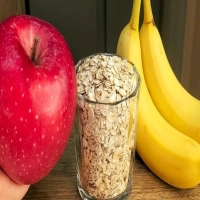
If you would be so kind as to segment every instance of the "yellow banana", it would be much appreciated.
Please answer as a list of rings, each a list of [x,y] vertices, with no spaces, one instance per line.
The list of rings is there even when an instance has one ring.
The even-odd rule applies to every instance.
[[[138,25],[139,19],[141,0],[134,0],[131,18],[130,22],[125,26],[120,35],[117,46],[117,54],[126,58],[135,64],[138,70],[142,80],[140,89],[138,109],[138,120],[137,133],[136,150],[144,162],[156,175],[169,184],[175,187],[182,188],[190,188],[200,184],[200,145],[194,140],[181,133],[169,124],[161,115],[156,108],[148,92],[143,73]]]
[[[179,82],[172,70],[167,58],[160,35],[154,21],[151,6],[150,0],[144,0],[144,20],[140,32],[140,39],[141,45],[142,59],[144,74],[148,89],[154,103],[161,114],[170,124],[183,133],[188,136],[200,143],[200,101],[189,94]]]

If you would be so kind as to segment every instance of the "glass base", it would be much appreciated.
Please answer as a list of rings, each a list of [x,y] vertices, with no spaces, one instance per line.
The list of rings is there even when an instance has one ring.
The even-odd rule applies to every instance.
[[[132,182],[129,178],[129,181],[127,187],[125,191],[119,195],[113,198],[106,199],[102,199],[98,198],[98,199],[91,196],[88,192],[83,189],[79,178],[79,175],[77,175],[77,180],[78,190],[80,195],[82,199],[83,200],[127,200],[129,199],[132,187]]]

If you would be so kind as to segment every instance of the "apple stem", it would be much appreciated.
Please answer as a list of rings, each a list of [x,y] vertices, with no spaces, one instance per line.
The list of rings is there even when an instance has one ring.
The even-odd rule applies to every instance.
[[[40,39],[39,36],[36,35],[34,39],[34,43],[32,48],[31,61],[36,65],[37,65],[36,60],[35,56],[36,58],[36,52],[38,44]]]

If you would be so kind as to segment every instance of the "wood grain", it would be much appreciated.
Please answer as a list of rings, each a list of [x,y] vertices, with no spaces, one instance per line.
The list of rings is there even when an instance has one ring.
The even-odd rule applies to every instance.
[[[73,134],[72,134],[64,153],[58,163],[48,176],[38,183],[30,186],[29,190],[23,199],[24,200],[81,200],[81,199],[77,190],[76,179],[76,173],[75,156],[74,147]],[[175,188],[167,184],[154,175],[145,165],[136,153],[136,159],[134,173],[132,194],[131,192],[130,200],[157,200],[161,199],[168,200],[166,199],[181,200],[196,200],[200,199],[200,186],[191,189],[183,190]]]
[[[7,17],[12,15],[19,14],[25,14],[25,4],[24,0],[0,0],[0,22]]]
[[[185,21],[185,14],[186,4],[187,0],[175,0],[177,1],[171,0],[163,0],[162,11],[160,14],[161,20],[161,28],[160,32],[163,43],[168,59],[173,70],[177,78],[180,80],[182,66],[181,65],[182,58],[183,44],[184,31]]]
[[[199,80],[200,72],[200,59],[199,55],[200,47],[200,25],[199,21],[200,13],[198,12],[200,8],[200,2],[197,0],[190,0],[192,1],[187,1],[186,12],[186,16],[184,34],[184,39],[183,44],[184,44],[182,60],[182,67],[181,82],[186,89],[194,96],[200,100],[200,78]]]

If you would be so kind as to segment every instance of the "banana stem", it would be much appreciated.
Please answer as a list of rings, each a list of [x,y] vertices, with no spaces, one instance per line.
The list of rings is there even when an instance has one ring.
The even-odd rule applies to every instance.
[[[144,23],[149,23],[154,22],[154,21],[151,5],[151,0],[143,0],[144,14]]]
[[[138,31],[139,24],[140,8],[141,4],[141,0],[133,0],[133,4],[131,18],[129,23],[132,29],[136,31]]]

